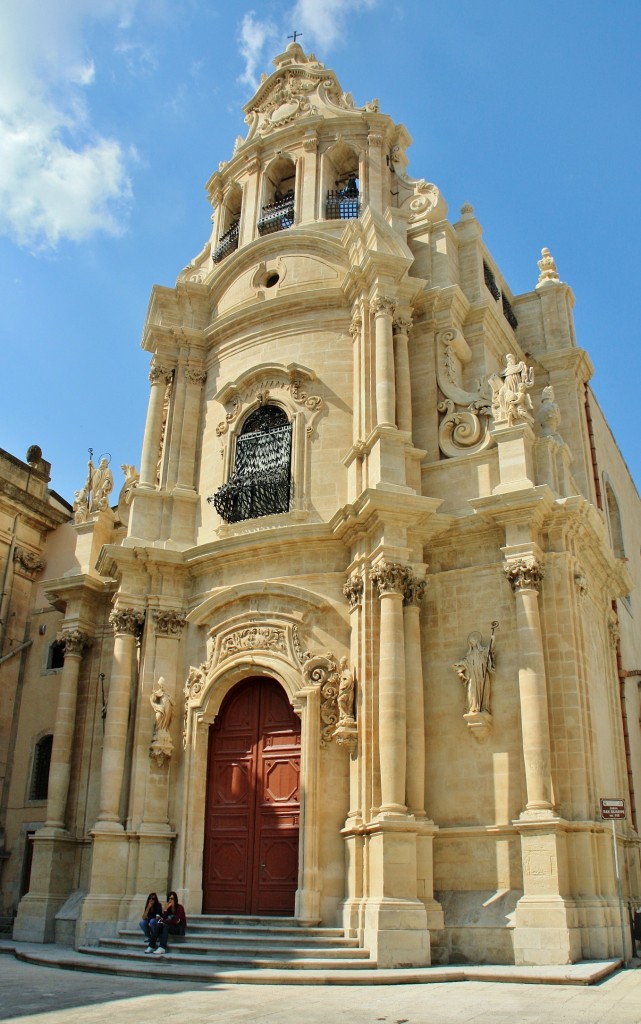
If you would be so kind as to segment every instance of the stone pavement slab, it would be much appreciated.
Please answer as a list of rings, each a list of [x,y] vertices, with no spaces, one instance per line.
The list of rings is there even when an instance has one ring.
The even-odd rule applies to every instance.
[[[147,1024],[161,1018],[164,1024],[311,1024],[328,1024],[335,1021],[357,1024],[561,1024],[638,1024],[641,1019],[641,970],[621,970],[593,986],[560,984],[545,986],[479,980],[432,985],[309,987],[275,985],[260,987],[238,984],[187,985],[165,979],[126,978],[50,969],[19,961],[10,956],[0,956],[0,1020],[9,1024],[112,1024],[119,1018],[128,1024]]]

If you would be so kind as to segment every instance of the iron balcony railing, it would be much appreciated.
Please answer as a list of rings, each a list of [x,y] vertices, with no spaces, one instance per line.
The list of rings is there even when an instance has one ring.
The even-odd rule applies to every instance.
[[[294,191],[292,190],[271,204],[264,205],[261,216],[258,222],[258,231],[261,236],[290,228],[294,223]]]
[[[349,219],[358,218],[360,213],[360,201],[358,187],[354,184],[350,183],[345,187],[336,191],[328,189],[326,203],[326,219]]]
[[[212,257],[214,263],[219,263],[227,256],[238,248],[239,240],[239,220],[236,220],[230,227],[221,237]]]

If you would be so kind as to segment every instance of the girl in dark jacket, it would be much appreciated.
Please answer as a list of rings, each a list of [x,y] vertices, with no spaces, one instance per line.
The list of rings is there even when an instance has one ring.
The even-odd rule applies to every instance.
[[[152,939],[148,950],[158,955],[165,955],[167,951],[168,935],[185,935],[187,924],[184,908],[179,902],[175,890],[168,893],[168,902],[161,917],[156,919],[150,926]],[[151,950],[151,945],[157,943],[157,948]]]
[[[147,947],[151,946],[151,922],[162,915],[162,906],[158,898],[156,893],[153,892],[148,895],[143,913],[139,925],[144,934],[147,941]]]

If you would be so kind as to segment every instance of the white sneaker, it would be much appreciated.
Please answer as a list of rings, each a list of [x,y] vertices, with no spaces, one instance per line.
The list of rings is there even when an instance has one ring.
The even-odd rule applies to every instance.
[[[144,952],[147,954],[153,953],[155,948],[150,945],[148,945]]]
[[[162,956],[166,955],[167,951],[163,947],[159,947],[153,951],[155,955]]]

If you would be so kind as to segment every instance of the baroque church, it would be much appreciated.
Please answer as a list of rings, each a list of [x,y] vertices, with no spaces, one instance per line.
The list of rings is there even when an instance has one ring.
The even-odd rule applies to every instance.
[[[359,107],[324,64],[292,43],[244,109],[248,130],[206,184],[213,209],[211,238],[171,286],[153,287],[141,341],[150,358],[150,396],[139,466],[127,466],[119,497],[106,459],[93,461],[72,506],[47,489],[49,467],[35,446],[24,461],[0,452],[3,710],[0,719],[2,912],[16,939],[86,946],[138,919],[148,891],[176,889],[189,917],[211,914],[289,917],[297,924],[340,927],[382,967],[464,962],[558,964],[630,954],[627,916],[641,898],[641,862],[635,792],[641,789],[640,501],[589,384],[593,368],[574,331],[574,297],[547,249],[533,263],[532,290],[515,296],[486,246],[471,205],[452,221],[439,186],[407,174],[409,133],[371,102]],[[605,798],[622,812],[614,827],[601,813]]]

